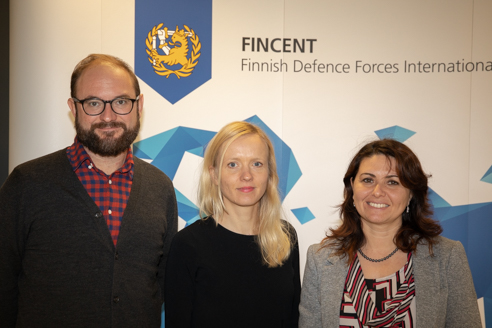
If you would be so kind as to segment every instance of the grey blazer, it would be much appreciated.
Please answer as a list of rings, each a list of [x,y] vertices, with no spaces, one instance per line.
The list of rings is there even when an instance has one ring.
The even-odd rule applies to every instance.
[[[474,286],[465,251],[461,243],[439,236],[439,243],[433,247],[434,256],[430,256],[427,245],[418,245],[417,250],[414,255],[414,273],[416,293],[416,328],[463,328],[482,328]],[[320,243],[309,246],[301,294],[299,328],[338,328],[341,303],[345,280],[348,270],[346,260],[332,255],[330,248],[320,248]]]

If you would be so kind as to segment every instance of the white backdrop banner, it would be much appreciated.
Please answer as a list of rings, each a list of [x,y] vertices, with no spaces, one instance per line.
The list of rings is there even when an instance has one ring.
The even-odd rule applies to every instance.
[[[339,222],[337,206],[342,200],[343,176],[351,158],[363,143],[379,138],[392,137],[405,143],[418,155],[426,172],[432,174],[430,185],[435,217],[444,226],[444,236],[462,241],[468,256],[484,324],[492,327],[492,76],[492,19],[492,2],[485,0],[396,2],[385,0],[366,2],[357,1],[283,0],[260,1],[200,0],[173,1],[153,0],[88,0],[84,1],[48,0],[11,0],[11,40],[10,167],[69,145],[74,137],[73,121],[67,105],[70,75],[76,63],[90,53],[107,53],[120,57],[134,66],[146,99],[140,136],[134,146],[135,154],[160,168],[173,179],[179,204],[180,229],[197,219],[196,194],[200,166],[205,145],[222,126],[232,121],[245,120],[256,123],[265,129],[275,143],[285,215],[298,231],[302,264],[309,245],[320,241],[328,229]]]

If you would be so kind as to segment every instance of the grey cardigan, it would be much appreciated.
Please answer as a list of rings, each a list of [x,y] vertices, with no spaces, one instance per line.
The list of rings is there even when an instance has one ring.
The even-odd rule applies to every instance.
[[[475,290],[465,251],[461,243],[439,236],[439,243],[434,246],[434,256],[430,256],[427,245],[418,245],[417,250],[414,255],[414,271],[416,294],[416,327],[421,328],[463,328],[482,328]],[[320,243],[309,246],[301,295],[299,328],[339,327],[340,308],[345,280],[348,270],[346,260],[332,255],[329,248],[320,248]]]
[[[130,195],[123,217],[117,247],[113,243],[106,222],[99,208],[89,195],[73,170],[64,149],[23,164],[15,169],[0,190],[0,324],[1,328],[16,327],[160,327],[165,266],[169,248],[177,227],[177,208],[174,190],[171,180],[159,169],[134,157],[134,175]]]

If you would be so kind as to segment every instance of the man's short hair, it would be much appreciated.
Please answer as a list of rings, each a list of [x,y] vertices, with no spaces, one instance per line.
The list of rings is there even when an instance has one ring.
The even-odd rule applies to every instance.
[[[91,66],[96,63],[102,62],[109,63],[126,71],[130,76],[134,85],[135,95],[136,96],[140,95],[140,89],[138,80],[131,67],[125,62],[119,58],[110,55],[102,54],[90,54],[76,65],[72,74],[70,87],[71,91],[71,97],[76,99],[76,84],[78,80],[84,71]]]

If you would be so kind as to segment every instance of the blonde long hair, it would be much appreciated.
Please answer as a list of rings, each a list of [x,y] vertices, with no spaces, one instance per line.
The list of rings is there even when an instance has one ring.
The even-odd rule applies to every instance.
[[[287,223],[282,221],[282,215],[281,202],[278,190],[278,176],[273,145],[265,132],[255,125],[247,122],[238,121],[227,124],[219,131],[209,143],[205,152],[202,171],[199,184],[198,197],[200,216],[205,217],[212,216],[216,222],[226,211],[220,187],[221,171],[224,155],[231,143],[240,137],[248,134],[257,135],[263,140],[268,149],[268,161],[269,175],[267,187],[264,196],[260,199],[258,216],[256,240],[260,248],[264,262],[269,267],[281,266],[290,254],[293,238]],[[216,170],[219,183],[215,184],[209,170],[210,166]]]

